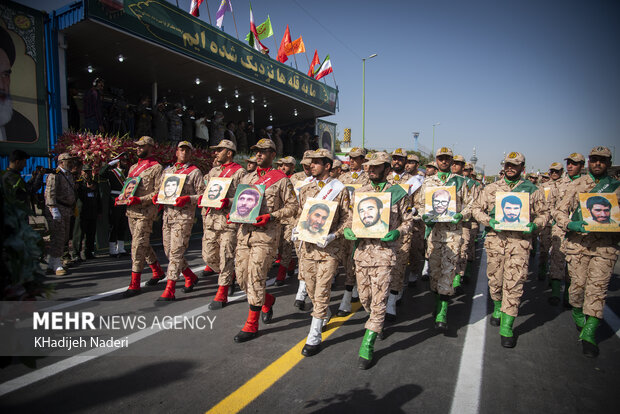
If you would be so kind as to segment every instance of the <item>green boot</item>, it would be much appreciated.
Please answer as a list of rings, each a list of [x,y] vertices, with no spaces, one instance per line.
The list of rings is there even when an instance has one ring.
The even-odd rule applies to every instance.
[[[500,326],[501,311],[501,307],[502,301],[495,301],[494,299],[493,303],[494,307],[492,315],[490,320],[490,324],[493,326]]]
[[[435,321],[435,328],[442,330],[447,330],[447,318],[448,302],[444,296],[441,294],[438,298],[438,305],[437,309],[438,309]]]
[[[516,344],[516,340],[513,334],[512,328],[515,318],[514,316],[510,316],[503,312],[501,312],[500,332],[501,340],[501,345],[506,348],[513,348]]]
[[[554,279],[552,280],[551,281],[551,289],[552,291],[551,296],[548,300],[550,305],[555,306],[556,306],[560,303],[561,293],[561,280],[558,280]]]
[[[584,327],[586,323],[586,319],[584,314],[582,308],[578,308],[574,307],[572,310],[572,316],[577,328],[577,330],[581,332],[582,328]]]
[[[363,338],[359,353],[358,367],[364,370],[369,368],[371,364],[373,356],[374,348],[374,344],[378,334],[375,332],[367,329]]]
[[[595,357],[599,355],[599,350],[595,340],[595,333],[597,328],[600,323],[600,319],[592,316],[588,316],[586,320],[585,325],[581,331],[579,338],[582,340],[582,350],[584,355],[588,357]]]
[[[460,274],[456,274],[454,277],[453,282],[453,288],[457,289],[458,288],[461,286],[461,276]]]
[[[433,312],[433,317],[436,317],[438,314],[441,308],[441,306],[440,295],[437,293],[433,294],[435,295],[436,302],[435,303],[435,308]]]

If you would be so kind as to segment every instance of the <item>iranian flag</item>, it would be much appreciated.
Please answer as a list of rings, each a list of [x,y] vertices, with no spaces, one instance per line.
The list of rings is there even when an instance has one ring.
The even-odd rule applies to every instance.
[[[190,14],[196,17],[199,17],[199,7],[203,1],[204,0],[193,0],[191,1],[190,10]]]
[[[267,54],[269,53],[269,49],[261,43],[254,20],[251,6],[250,2],[250,32],[251,30],[250,37],[248,43],[251,46],[255,49],[263,53]]]
[[[315,79],[318,80],[322,78],[330,73],[334,72],[333,71],[329,55],[327,55],[325,59],[319,68],[315,73]]]

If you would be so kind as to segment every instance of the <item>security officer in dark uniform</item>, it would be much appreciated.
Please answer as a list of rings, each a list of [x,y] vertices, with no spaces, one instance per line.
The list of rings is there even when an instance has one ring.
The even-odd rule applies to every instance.
[[[115,205],[114,201],[121,193],[126,177],[128,166],[126,154],[121,153],[101,169],[99,173],[102,179],[108,181],[110,188],[110,193],[107,201],[109,204],[109,223],[110,227],[109,244],[109,256],[116,257],[127,253],[124,248],[124,241],[128,226],[126,215],[126,205]]]
[[[99,192],[98,184],[94,179],[92,172],[92,166],[86,165],[82,168],[83,174],[77,182],[77,193],[78,199],[77,203],[79,214],[79,223],[80,233],[77,239],[74,234],[74,247],[79,254],[83,241],[84,245],[83,255],[85,259],[94,259],[96,229],[97,225],[97,219],[101,212],[101,198]]]

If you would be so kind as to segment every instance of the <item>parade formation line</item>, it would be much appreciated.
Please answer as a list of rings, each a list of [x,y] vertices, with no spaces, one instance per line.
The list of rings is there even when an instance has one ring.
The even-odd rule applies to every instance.
[[[465,337],[457,379],[450,414],[473,414],[479,411],[480,394],[483,371],[483,365],[487,320],[487,300],[486,254],[483,253],[478,271],[476,284],[470,316]]]
[[[299,363],[305,357],[300,353],[306,341],[305,337],[279,358],[256,375],[205,413],[210,414],[223,413],[225,414],[236,413],[240,411],[257,398]],[[361,308],[361,304],[359,302],[352,304],[352,313],[344,317],[334,317],[328,322],[327,329],[322,335],[323,342],[340,327]]]

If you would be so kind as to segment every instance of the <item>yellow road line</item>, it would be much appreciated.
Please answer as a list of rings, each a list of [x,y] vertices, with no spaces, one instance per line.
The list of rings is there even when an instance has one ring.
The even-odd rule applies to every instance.
[[[220,413],[230,414],[231,413],[237,413],[258,397],[289,371],[305,357],[300,353],[306,341],[306,337],[279,358],[256,375],[235,391],[229,395],[208,411],[207,414]],[[352,304],[352,313],[345,317],[333,317],[328,324],[328,329],[322,333],[322,340],[324,341],[349,319],[361,308],[360,302]]]

